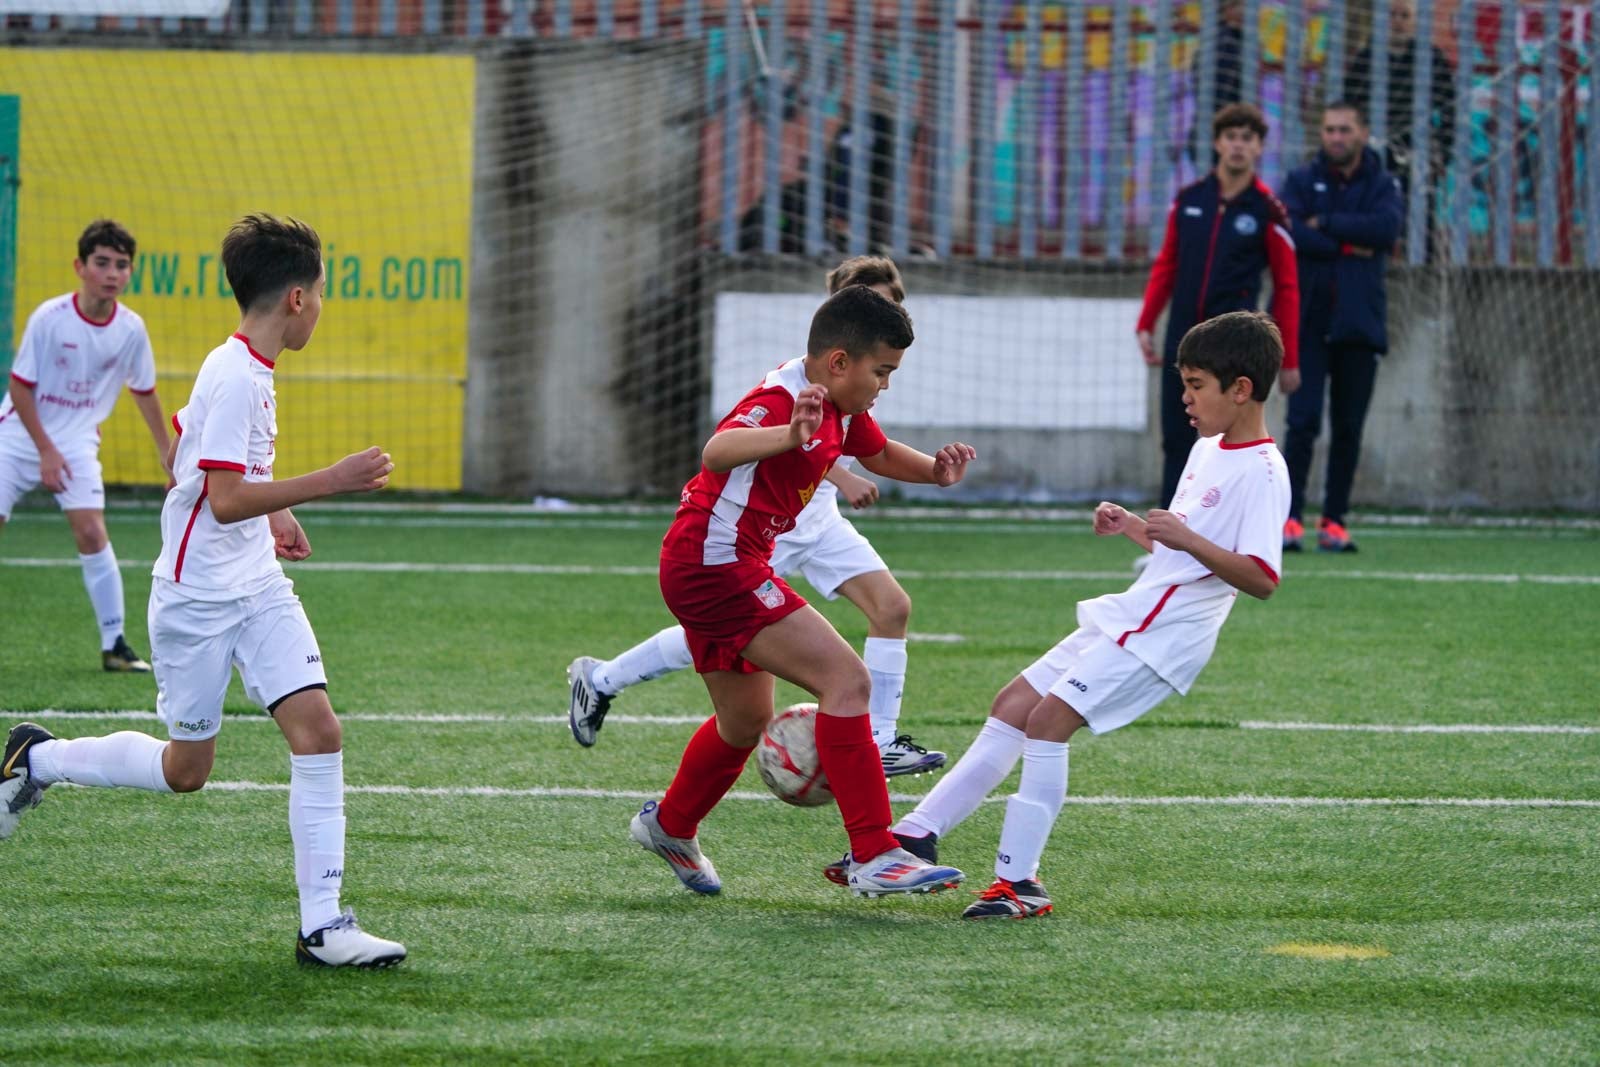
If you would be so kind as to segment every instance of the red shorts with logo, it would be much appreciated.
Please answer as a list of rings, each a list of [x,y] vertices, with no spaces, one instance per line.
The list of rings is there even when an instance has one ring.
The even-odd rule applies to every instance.
[[[703,674],[714,671],[755,673],[763,669],[743,659],[741,653],[758,632],[807,605],[805,600],[773,572],[767,561],[746,561],[714,566],[663,558],[660,563],[660,584],[666,605],[684,628],[696,671]]]

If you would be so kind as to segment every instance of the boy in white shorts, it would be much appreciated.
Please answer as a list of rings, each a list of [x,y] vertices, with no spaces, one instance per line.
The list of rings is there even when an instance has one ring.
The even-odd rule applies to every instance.
[[[289,817],[301,911],[295,957],[305,964],[383,968],[405,959],[404,946],[365,933],[339,902],[344,860],[342,728],[329,703],[319,647],[298,598],[277,559],[304,560],[312,550],[290,507],[321,497],[382,488],[394,468],[389,456],[374,446],[313,473],[275,482],[272,476],[276,434],[275,363],[283,351],[300,351],[309,340],[320,315],[324,278],[320,241],[314,230],[297,220],[251,214],[234,225],[224,240],[220,259],[243,315],[239,331],[205,358],[187,405],[172,418],[179,435],[171,449],[176,486],[168,493],[162,513],[163,548],[154,568],[149,614],[159,715],[172,738],[167,742],[133,731],[61,741],[31,722],[11,729],[0,765],[0,839],[11,835],[20,817],[56,782],[178,793],[200,790],[212,771],[223,703],[232,668],[237,666],[249,697],[272,714],[290,747]]]
[[[166,474],[169,439],[156,387],[156,372],[149,335],[140,316],[116,300],[129,281],[136,242],[129,232],[112,220],[93,221],[79,237],[74,268],[81,282],[79,289],[44,302],[29,317],[11,372],[8,392],[0,403],[0,531],[4,527],[18,498],[41,484],[53,493],[70,526],[78,550],[84,584],[100,628],[103,670],[115,672],[149,672],[150,666],[128,645],[124,633],[125,604],[122,577],[105,525],[99,426],[110,415],[122,386],[126,383],[150,432]]]
[[[878,485],[849,471],[855,459],[841,456],[801,512],[793,528],[775,538],[771,566],[776,574],[786,578],[799,571],[826,600],[843,596],[858,607],[868,619],[868,634],[862,654],[873,684],[869,709],[872,733],[886,776],[930,772],[946,763],[946,754],[919,746],[911,736],[897,731],[907,663],[907,638],[911,601],[869,542],[840,512],[840,493],[855,508],[866,508],[878,500]],[[607,661],[583,655],[569,664],[569,724],[579,745],[592,746],[613,698],[629,687],[691,666],[692,660],[683,627],[673,625]],[[865,285],[899,304],[905,299],[903,281],[893,261],[879,256],[861,256],[846,260],[826,276],[830,295],[850,285]]]
[[[1234,311],[1197,325],[1184,336],[1177,355],[1185,408],[1198,436],[1169,507],[1141,519],[1113,503],[1100,503],[1093,525],[1097,535],[1122,534],[1151,554],[1151,562],[1127,591],[1081,602],[1077,606],[1078,629],[1025,669],[998,693],[983,729],[965,754],[917,807],[892,828],[908,850],[935,863],[938,839],[972,813],[1022,758],[1023,768],[1018,791],[1008,798],[992,885],[963,914],[963,918],[1023,918],[1049,913],[1053,906],[1036,873],[1042,852],[1067,794],[1068,738],[1085,724],[1096,736],[1129,724],[1173,694],[1186,693],[1212,653],[1220,630],[1239,591],[1264,600],[1277,588],[1281,566],[1282,526],[1289,509],[1289,486],[1285,462],[1266,430],[1264,405],[1283,358],[1281,335],[1268,315]]]

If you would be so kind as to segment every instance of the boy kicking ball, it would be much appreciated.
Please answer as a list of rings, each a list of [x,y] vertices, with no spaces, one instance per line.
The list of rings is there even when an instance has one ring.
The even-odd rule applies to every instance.
[[[685,887],[705,895],[720,892],[722,882],[698,842],[698,826],[734,784],[774,712],[774,675],[811,692],[817,699],[816,742],[821,765],[836,798],[850,842],[846,882],[857,895],[932,892],[961,882],[961,871],[925,862],[902,848],[889,829],[891,817],[886,780],[867,717],[873,683],[863,662],[826,619],[773,572],[774,539],[790,528],[840,455],[857,456],[867,470],[882,477],[948,486],[959,482],[976,453],[964,443],[948,444],[932,457],[886,437],[868,411],[914,339],[910,319],[899,305],[865,286],[852,285],[831,296],[814,315],[805,354],[778,367],[725,416],[703,451],[703,469],[682,491],[680,508],[663,542],[659,579],[666,605],[684,627],[695,666],[705,682],[715,714],[696,731],[663,798],[646,803],[629,827],[635,841],[664,860]]]
[[[157,710],[171,741],[128,730],[103,737],[58,739],[32,722],[11,729],[0,763],[0,838],[7,838],[52,783],[135,788],[161,793],[198,791],[212,773],[223,702],[233,668],[237,667],[248,695],[274,718],[290,747],[289,819],[301,913],[294,955],[303,964],[384,968],[405,959],[405,946],[364,932],[340,902],[345,853],[341,726],[329,703],[320,650],[301,603],[277,559],[304,560],[312,547],[290,508],[324,496],[381,489],[395,466],[376,446],[308,475],[272,480],[277,431],[274,368],[282,353],[304,349],[320,317],[324,281],[322,251],[316,231],[298,220],[251,214],[234,225],[222,243],[222,264],[241,310],[241,328],[205,358],[186,406],[172,418],[179,435],[168,456],[177,484],[166,496],[161,518],[163,546],[156,564],[148,614],[157,687]]]
[[[935,858],[938,839],[971,814],[1022,758],[1023,768],[1017,793],[1008,798],[992,883],[964,913],[964,919],[1025,918],[1049,913],[1054,906],[1038,876],[1039,861],[1068,789],[1068,740],[1083,725],[1098,735],[1129,724],[1172,695],[1187,692],[1210,656],[1239,591],[1264,600],[1277,588],[1281,566],[1281,529],[1290,504],[1286,464],[1266,429],[1264,405],[1283,358],[1281,335],[1268,315],[1234,311],[1193,327],[1182,340],[1177,358],[1186,412],[1198,435],[1168,509],[1156,509],[1144,520],[1110,502],[1099,504],[1093,521],[1096,535],[1123,535],[1151,554],[1151,562],[1127,591],[1078,603],[1078,629],[1025,669],[998,693],[983,729],[959,762],[893,830],[926,857]]]

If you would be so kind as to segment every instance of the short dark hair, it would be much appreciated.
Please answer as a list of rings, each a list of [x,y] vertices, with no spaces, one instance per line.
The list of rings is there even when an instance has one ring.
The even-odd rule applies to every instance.
[[[1324,112],[1339,110],[1351,112],[1355,117],[1359,125],[1366,126],[1367,120],[1364,109],[1360,104],[1347,99],[1340,99],[1325,104],[1323,108]]]
[[[293,285],[311,286],[317,283],[323,269],[320,239],[313,227],[296,219],[263,214],[248,214],[233,225],[222,242],[221,258],[228,282],[241,309],[246,311],[275,299]]]
[[[891,259],[881,256],[862,255],[850,258],[842,262],[827,275],[827,288],[831,295],[850,285],[885,286],[889,289],[895,302],[903,304],[905,297],[904,284],[898,269]]]
[[[1238,311],[1219,315],[1193,327],[1183,336],[1178,349],[1177,362],[1179,366],[1208,372],[1217,378],[1222,389],[1229,389],[1239,377],[1248,378],[1252,384],[1252,400],[1265,402],[1285,356],[1280,329],[1268,314],[1257,311]]]
[[[136,251],[136,240],[124,227],[111,219],[98,219],[88,225],[79,237],[77,247],[79,261],[87,261],[96,247],[107,247],[133,258]]]
[[[835,349],[844,349],[853,358],[863,357],[880,343],[899,350],[909,348],[914,339],[912,323],[904,308],[864,285],[846,286],[826,300],[813,317],[807,344],[808,355],[819,356]]]
[[[1213,140],[1221,136],[1223,132],[1229,129],[1242,127],[1252,130],[1264,141],[1267,136],[1269,128],[1261,110],[1254,105],[1245,103],[1231,103],[1220,108],[1215,114],[1212,121],[1212,134]]]

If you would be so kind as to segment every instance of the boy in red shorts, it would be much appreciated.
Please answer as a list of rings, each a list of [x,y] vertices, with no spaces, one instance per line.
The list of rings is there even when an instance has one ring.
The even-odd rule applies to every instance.
[[[703,451],[703,469],[683,490],[679,511],[663,542],[659,575],[666,604],[685,629],[696,669],[704,678],[715,712],[689,741],[675,778],[660,802],[648,801],[630,825],[637,843],[664,859],[687,889],[717,894],[722,882],[697,843],[698,824],[731,788],[773,714],[775,674],[817,697],[816,747],[851,842],[846,884],[858,895],[935,891],[958,884],[965,876],[954,868],[930,864],[903,850],[888,830],[891,819],[886,782],[868,723],[871,677],[849,644],[770,568],[774,539],[788,529],[840,455],[856,456],[870,473],[899,480],[948,486],[959,481],[976,452],[964,443],[949,444],[932,456],[888,439],[867,412],[914,339],[911,323],[903,308],[864,286],[850,286],[831,297],[814,315],[805,356],[782,364],[728,413]]]

